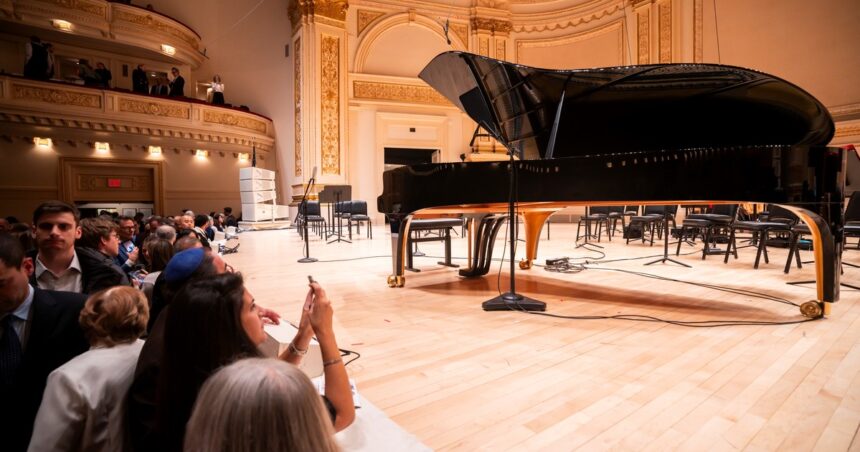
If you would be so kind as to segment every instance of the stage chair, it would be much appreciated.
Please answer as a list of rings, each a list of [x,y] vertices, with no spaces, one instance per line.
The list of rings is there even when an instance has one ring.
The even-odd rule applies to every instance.
[[[360,234],[360,227],[361,223],[366,222],[367,224],[367,234],[368,238],[372,239],[372,223],[371,219],[367,214],[367,205],[366,201],[355,200],[351,202],[351,210],[350,215],[347,220],[348,222],[348,229],[350,229],[350,240],[351,238],[351,232],[352,224],[355,223],[357,234]]]
[[[798,220],[797,216],[787,210],[774,205],[769,205],[767,211],[767,221],[736,221],[729,227],[730,234],[724,259],[724,263],[727,263],[730,255],[734,255],[735,259],[738,259],[736,239],[736,231],[750,231],[753,235],[752,245],[757,244],[757,252],[754,264],[754,269],[758,268],[762,254],[764,255],[765,263],[769,263],[767,248],[767,242],[770,238],[770,233],[775,233],[790,234],[793,227]]]

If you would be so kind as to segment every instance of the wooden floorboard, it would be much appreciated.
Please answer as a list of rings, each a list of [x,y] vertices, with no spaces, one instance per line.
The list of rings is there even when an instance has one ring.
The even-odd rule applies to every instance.
[[[664,323],[609,319],[584,319],[590,316],[638,315],[678,321],[749,321],[790,322],[802,320],[798,307],[752,296],[749,290],[800,304],[815,297],[814,286],[792,286],[784,283],[814,278],[812,263],[784,275],[785,249],[772,249],[770,263],[753,270],[754,248],[743,249],[725,265],[721,255],[701,259],[700,248],[683,245],[680,260],[693,268],[668,264],[642,265],[662,253],[662,246],[603,239],[601,253],[574,248],[575,225],[553,224],[552,240],[541,240],[537,265],[549,258],[574,257],[589,268],[577,273],[552,273],[539,266],[517,273],[517,291],[547,302],[547,313],[581,318],[567,319],[513,312],[483,312],[479,305],[509,285],[508,263],[495,262],[489,275],[471,280],[458,277],[456,270],[435,265],[442,253],[441,242],[422,243],[419,248],[429,256],[414,259],[421,273],[407,273],[406,288],[388,289],[385,278],[391,273],[390,238],[383,227],[375,227],[373,240],[355,236],[353,242],[328,244],[312,234],[310,250],[317,263],[299,264],[303,245],[295,231],[243,232],[239,252],[225,258],[246,276],[247,285],[259,302],[297,323],[309,273],[324,285],[333,301],[339,346],[360,352],[362,357],[347,367],[362,395],[430,447],[440,450],[780,450],[860,451],[860,293],[845,288],[830,317],[812,322],[781,325],[739,325],[710,328],[692,328]],[[860,283],[860,269],[846,267],[845,282]],[[465,257],[465,239],[454,239],[454,257]],[[845,261],[860,262],[860,251],[847,250]],[[733,289],[730,293],[695,284],[713,284]],[[503,248],[501,233],[496,253]]]

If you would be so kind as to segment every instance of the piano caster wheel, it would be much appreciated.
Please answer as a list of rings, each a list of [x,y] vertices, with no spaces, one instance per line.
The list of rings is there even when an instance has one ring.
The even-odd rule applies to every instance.
[[[400,287],[404,287],[405,283],[405,276],[401,276],[391,275],[387,278],[387,283],[390,288]]]
[[[527,270],[531,268],[532,266],[532,261],[530,260],[524,259],[519,262],[519,268],[523,270]]]
[[[823,316],[823,310],[821,304],[817,301],[810,301],[803,303],[800,307],[801,314],[806,317],[813,319],[819,318]]]

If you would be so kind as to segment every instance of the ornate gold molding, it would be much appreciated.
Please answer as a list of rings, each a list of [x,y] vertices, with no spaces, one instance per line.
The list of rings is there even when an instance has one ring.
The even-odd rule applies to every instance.
[[[448,29],[453,32],[461,41],[464,45],[468,46],[468,27],[463,24],[451,24]]]
[[[321,148],[322,174],[329,174],[336,175],[340,174],[340,121],[339,83],[340,41],[339,37],[322,34],[321,39],[321,82],[320,86],[321,104]]]
[[[377,11],[365,10],[361,9],[357,11],[357,34],[361,34],[368,25],[378,18],[384,15],[386,13]]]
[[[80,107],[102,109],[102,96],[99,94],[92,94],[60,89],[46,88],[24,85],[12,84],[12,95],[13,99],[18,99],[43,102],[51,104],[67,105]]]
[[[348,0],[290,0],[288,7],[288,15],[292,24],[294,31],[298,28],[300,23],[308,21],[318,21],[343,28],[346,20],[346,13],[349,7]],[[326,21],[325,19],[317,20],[317,18],[327,18],[337,22]]]
[[[357,99],[362,99],[388,101],[397,101],[409,103],[415,103],[450,106],[450,102],[435,90],[427,86],[409,85],[403,84],[363,81],[357,80],[353,82],[353,96]]]
[[[238,116],[230,113],[205,110],[203,113],[203,121],[209,123],[213,123],[248,129],[262,133],[266,133],[266,124],[261,121],[258,121],[250,118]]]
[[[120,98],[118,105],[119,111],[172,118],[186,119],[190,119],[190,109],[182,105],[175,105],[145,101],[141,101],[124,98]]]
[[[198,50],[200,44],[197,38],[160,20],[158,20],[149,14],[138,14],[130,11],[120,10],[116,10],[113,15],[116,20],[132,23],[170,35],[178,38],[190,45],[193,49]]]
[[[474,32],[486,31],[495,34],[506,35],[510,33],[512,29],[512,25],[510,21],[498,19],[490,18],[472,17],[471,22],[472,28]]]
[[[506,56],[506,44],[504,40],[499,38],[496,42],[496,47],[495,58],[501,60],[505,60]]]
[[[478,53],[481,55],[489,57],[489,38],[485,37],[479,37],[479,48]]]
[[[538,17],[529,17],[526,15],[517,15],[518,23],[512,26],[512,30],[516,32],[534,32],[551,31],[573,27],[580,26],[616,13],[623,10],[624,6],[624,2],[617,2],[599,11],[583,14],[579,11],[566,10],[554,11],[551,15],[543,14],[535,15]],[[578,12],[582,15],[570,17]]]
[[[100,16],[101,17],[106,17],[106,6],[95,2],[84,0],[41,0],[41,1],[62,7]]]
[[[839,138],[851,136],[860,136],[860,125],[855,125],[839,126],[837,123],[834,138]]]
[[[659,36],[659,63],[672,63],[672,9],[671,2],[667,1],[660,3],[658,6]]]
[[[615,33],[617,40],[617,52],[619,65],[624,64],[624,19],[622,18],[599,27],[584,32],[553,38],[531,40],[516,40],[516,50],[515,61],[520,61],[520,56],[523,49],[541,47],[555,47],[572,43],[585,41],[607,33]]]
[[[645,9],[637,13],[637,32],[638,56],[637,60],[639,64],[649,64],[650,60],[650,9]]]
[[[693,45],[694,49],[694,63],[703,63],[703,0],[694,0],[694,41]]]
[[[295,165],[295,176],[299,178],[302,174],[302,80],[302,63],[301,42],[298,38],[295,43],[294,78],[294,119],[295,147],[294,151]]]

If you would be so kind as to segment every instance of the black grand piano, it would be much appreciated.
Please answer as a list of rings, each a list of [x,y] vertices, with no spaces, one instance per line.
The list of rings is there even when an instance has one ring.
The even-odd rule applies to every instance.
[[[550,70],[533,68],[462,52],[446,52],[435,57],[419,76],[462,110],[520,159],[514,162],[517,210],[522,217],[527,254],[519,267],[528,269],[536,254],[541,228],[548,217],[564,207],[582,205],[775,203],[797,214],[811,229],[816,265],[817,299],[804,305],[802,312],[813,317],[826,313],[839,296],[842,213],[845,158],[843,149],[826,146],[834,134],[834,124],[826,108],[806,91],[780,78],[745,68],[711,64],[668,64],[575,70]],[[392,288],[405,285],[404,260],[411,219],[466,213],[470,228],[469,267],[460,271],[461,276],[480,276],[488,273],[493,242],[507,211],[511,162],[459,162],[407,166],[385,172],[377,209],[388,216],[392,226],[393,273],[387,281]]]

